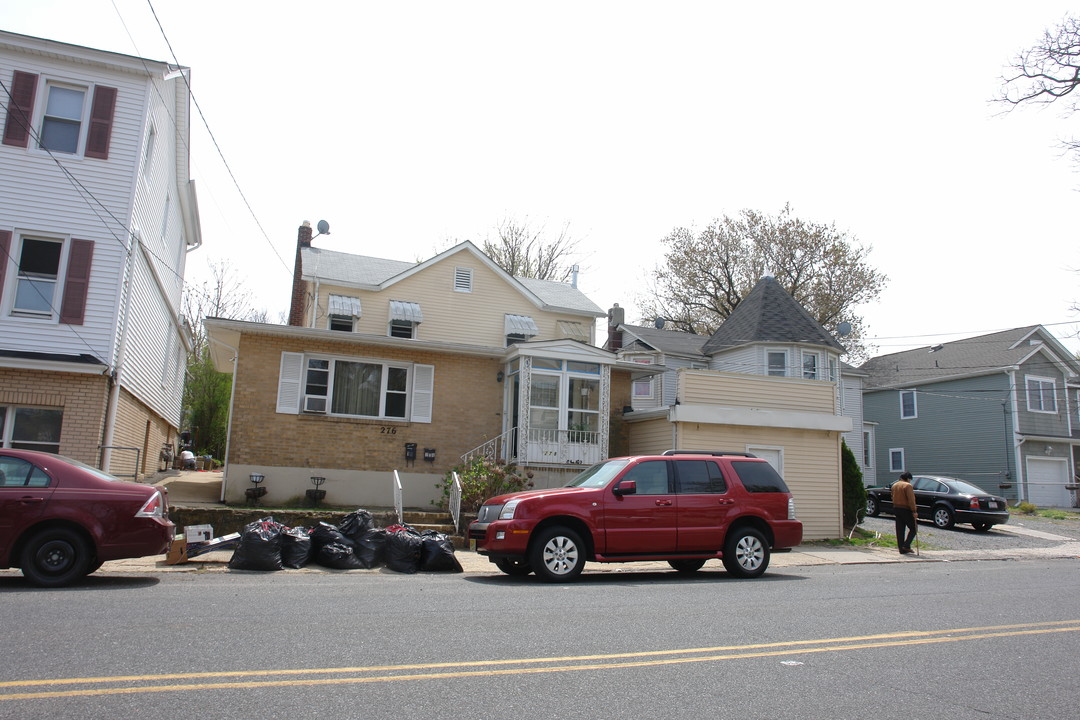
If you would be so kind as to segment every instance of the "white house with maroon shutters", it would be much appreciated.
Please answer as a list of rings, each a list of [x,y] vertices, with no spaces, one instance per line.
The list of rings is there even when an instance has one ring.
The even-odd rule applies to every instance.
[[[191,348],[191,333],[179,310],[187,253],[201,245],[198,209],[189,170],[189,70],[170,64],[0,31],[0,346],[0,438],[3,446],[55,451],[132,478],[156,471],[163,445],[174,443],[179,429],[186,352]]]

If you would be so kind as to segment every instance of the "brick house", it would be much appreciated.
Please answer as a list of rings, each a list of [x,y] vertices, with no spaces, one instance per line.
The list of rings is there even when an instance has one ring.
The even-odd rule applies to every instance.
[[[0,409],[2,446],[55,451],[130,478],[155,472],[163,445],[175,443],[180,417],[186,352],[190,347],[190,330],[179,313],[186,254],[201,244],[198,211],[188,165],[188,69],[159,62],[0,31],[0,77],[7,92],[0,106]]]
[[[480,453],[530,469],[538,486],[561,485],[567,476],[625,446],[620,414],[628,402],[633,367],[593,344],[595,320],[605,314],[572,284],[509,276],[470,242],[463,242],[423,262],[404,262],[332,251],[313,246],[311,228],[306,223],[299,229],[289,326],[208,318],[205,323],[216,368],[235,376],[223,495],[227,502],[243,501],[252,474],[264,475],[268,504],[303,497],[313,477],[325,477],[326,501],[342,505],[393,506],[396,472],[402,483],[402,504],[412,507],[432,507],[442,495],[435,485],[471,454]]]

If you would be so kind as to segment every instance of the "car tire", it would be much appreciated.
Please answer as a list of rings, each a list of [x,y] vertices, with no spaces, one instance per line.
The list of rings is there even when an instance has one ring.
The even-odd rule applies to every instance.
[[[877,498],[868,494],[866,502],[866,515],[873,517],[879,517],[881,510]]]
[[[949,529],[953,527],[955,522],[953,511],[947,505],[939,505],[934,507],[932,517],[933,522],[936,527],[943,529]]]
[[[991,523],[973,523],[973,528],[976,532],[980,532],[980,533],[989,531],[993,524]]]
[[[582,572],[585,562],[585,547],[579,533],[564,527],[551,527],[540,532],[531,546],[529,554],[529,564],[538,578],[546,582],[565,582],[573,580]]]
[[[20,558],[22,573],[31,583],[40,587],[60,587],[70,583],[86,575],[92,562],[92,553],[85,540],[78,532],[67,528],[52,528],[40,531],[29,538],[23,548]]]
[[[681,574],[691,574],[695,573],[707,562],[703,559],[680,559],[676,560],[668,560],[670,566]]]
[[[525,576],[532,572],[532,568],[530,564],[523,559],[515,558],[502,558],[494,561],[498,569],[505,574],[512,576]]]
[[[731,532],[725,541],[723,556],[723,563],[729,574],[741,578],[754,578],[763,574],[768,566],[770,558],[770,548],[762,533],[753,528],[744,527]]]

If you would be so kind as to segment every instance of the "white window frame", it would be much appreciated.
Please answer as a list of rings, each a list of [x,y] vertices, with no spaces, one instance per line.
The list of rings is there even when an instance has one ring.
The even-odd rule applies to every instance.
[[[9,316],[45,320],[54,322],[58,320],[60,305],[63,299],[64,280],[66,273],[70,243],[68,238],[42,233],[16,232],[10,252],[11,260],[8,264],[11,268],[5,286],[8,297],[7,304]],[[19,285],[24,281],[48,282],[49,278],[37,278],[23,277],[19,267],[22,259],[23,246],[26,240],[55,243],[61,245],[56,277],[51,280],[53,288],[52,296],[48,312],[16,307]]]
[[[36,115],[33,126],[38,134],[34,145],[43,152],[58,153],[64,155],[81,156],[84,151],[89,120],[89,115],[92,96],[92,86],[59,80],[45,79],[42,87],[43,102],[37,103]],[[72,119],[56,117],[56,122],[62,122],[68,124],[78,124],[78,133],[76,138],[75,149],[70,151],[56,148],[47,148],[41,144],[44,139],[46,121],[51,119],[47,112],[50,93],[53,88],[81,92],[83,97],[79,117],[77,123]]]
[[[870,430],[863,430],[863,464],[864,468],[874,468],[874,457],[872,444],[873,442],[872,434]]]
[[[650,376],[644,379],[634,380],[632,383],[632,400],[651,400],[655,398],[655,376]],[[633,363],[648,365],[654,364],[652,357],[637,357],[631,358]],[[638,393],[639,386],[640,386],[648,392]]]
[[[419,366],[412,363],[391,361],[373,358],[346,357],[318,354],[305,354],[302,366],[302,373],[300,381],[301,412],[323,414],[335,417],[374,419],[393,421],[409,421],[413,413],[412,404],[415,376]],[[337,362],[357,363],[380,366],[379,415],[361,415],[333,412],[333,404],[335,372]],[[404,416],[390,416],[385,413],[389,396],[404,395]],[[392,369],[406,370],[406,387],[404,391],[388,389],[389,376]],[[325,373],[325,393],[310,392],[309,372]],[[312,361],[329,363],[326,369],[314,368],[310,365]],[[317,407],[319,399],[323,401],[324,410],[307,409]],[[316,401],[309,404],[309,399]]]
[[[918,419],[918,410],[917,391],[912,389],[907,390],[898,391],[900,419]],[[904,397],[910,393],[911,398],[912,414],[905,414],[905,408]]]
[[[906,460],[904,448],[890,448],[888,457],[889,459],[889,466],[890,472],[900,473],[904,471],[906,467]],[[899,458],[899,463],[893,461],[897,458]]]
[[[765,353],[765,375],[773,377],[789,377],[790,354],[789,350],[785,348],[766,348]],[[771,360],[772,355],[783,355],[782,373],[775,373]]]
[[[1056,379],[1048,377],[1025,375],[1025,393],[1028,412],[1046,414],[1057,414]],[[1049,386],[1052,409],[1045,409],[1046,386]],[[1038,407],[1033,406],[1032,400],[1034,389],[1037,393],[1038,401]]]
[[[822,358],[821,353],[806,351],[802,351],[801,371],[803,379],[812,380],[820,380],[822,369]],[[807,370],[807,361],[813,359],[813,369],[810,374]]]
[[[418,323],[406,320],[394,319],[388,322],[388,336],[403,339],[415,339],[418,327]],[[407,330],[408,334],[393,334],[396,327],[403,333]]]

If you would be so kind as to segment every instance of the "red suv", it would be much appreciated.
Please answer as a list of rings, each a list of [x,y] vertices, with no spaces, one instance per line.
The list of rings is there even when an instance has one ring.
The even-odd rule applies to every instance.
[[[695,573],[708,559],[720,558],[729,573],[740,578],[758,577],[768,568],[771,550],[791,549],[802,541],[802,524],[796,518],[793,498],[780,475],[764,460],[745,453],[670,451],[662,455],[613,458],[591,467],[560,488],[513,493],[488,499],[469,528],[469,538],[475,541],[477,549],[506,574],[523,575],[533,572],[544,581],[569,581],[581,573],[586,560],[601,562],[666,561],[678,572]]]

